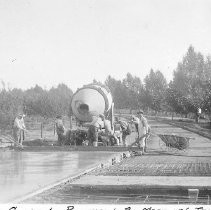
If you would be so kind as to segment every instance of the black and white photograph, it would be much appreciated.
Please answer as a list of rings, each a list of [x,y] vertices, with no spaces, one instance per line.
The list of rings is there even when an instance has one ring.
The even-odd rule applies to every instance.
[[[0,210],[58,210],[88,209],[93,210],[178,209],[211,209],[211,0],[0,0]]]

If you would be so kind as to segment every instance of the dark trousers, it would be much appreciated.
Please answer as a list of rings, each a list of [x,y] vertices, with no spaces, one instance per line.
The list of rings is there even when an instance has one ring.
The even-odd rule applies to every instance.
[[[92,125],[90,126],[89,127],[88,132],[88,136],[87,136],[90,143],[91,144],[94,142],[98,142],[98,128]]]
[[[127,135],[125,131],[124,132],[123,130],[122,135],[123,146],[126,146],[126,139]]]
[[[66,136],[65,137],[64,133],[57,133],[58,137],[58,144],[60,145],[64,145]]]
[[[22,145],[22,143],[25,138],[24,131],[15,127],[14,129],[13,127],[13,137],[15,141],[16,143],[17,141],[17,143]]]

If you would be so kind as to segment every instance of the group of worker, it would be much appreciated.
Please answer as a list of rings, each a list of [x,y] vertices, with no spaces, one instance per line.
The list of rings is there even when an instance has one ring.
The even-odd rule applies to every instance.
[[[146,147],[147,142],[146,142],[150,134],[150,132],[151,130],[147,120],[143,115],[143,110],[139,110],[136,116],[134,115],[131,116],[131,120],[128,122],[120,120],[118,119],[120,118],[116,117],[115,123],[119,124],[122,131],[121,135],[122,139],[123,146],[127,146],[128,144],[127,140],[126,142],[126,137],[131,133],[130,128],[130,123],[133,124],[134,124],[136,133],[135,141],[129,146],[131,147],[134,145],[138,145],[139,149],[141,150],[142,154],[146,153]]]
[[[25,115],[21,113],[17,115],[13,122],[12,129],[12,133],[14,140],[15,147],[16,146],[22,146],[23,141],[25,137],[25,132],[27,132],[24,120],[25,116]],[[61,114],[56,117],[56,132],[58,136],[58,141],[59,145],[62,145],[65,139],[66,134],[65,133],[65,128],[63,122]]]
[[[84,123],[83,125],[88,127],[87,140],[88,138],[88,145],[98,146],[99,138],[104,145],[118,145],[127,146],[126,138],[131,132],[131,122],[135,125],[136,132],[137,134],[135,142],[131,146],[137,143],[143,153],[146,152],[146,140],[150,131],[150,127],[146,119],[143,115],[143,111],[139,110],[136,116],[132,115],[130,121],[122,120],[121,121],[119,117],[115,117],[114,128],[112,128],[111,122],[105,118],[103,114],[98,115],[92,113],[91,118],[91,122]],[[14,119],[13,130],[13,135],[16,145],[21,145],[24,138],[24,131],[26,131],[24,120],[25,114],[20,114]],[[67,139],[67,135],[70,130],[66,131],[63,123],[62,116],[58,115],[56,118],[56,132],[58,136],[58,144],[63,146]]]
[[[122,146],[127,146],[126,137],[131,134],[131,129],[130,125],[132,122],[135,126],[136,132],[137,134],[135,142],[131,145],[138,144],[139,147],[142,152],[142,153],[146,152],[146,139],[148,138],[150,131],[150,127],[148,123],[146,118],[143,115],[143,110],[139,110],[136,116],[134,115],[132,116],[130,121],[120,120],[119,117],[115,117],[114,128],[115,129],[112,129],[111,122],[105,118],[105,116],[101,114],[99,115],[92,115],[92,121],[90,122],[84,123],[84,126],[88,126],[88,135],[87,137],[89,141],[89,144],[92,145],[97,146],[99,142],[99,138],[104,144],[109,144],[109,142],[118,145],[122,144]],[[118,130],[120,132],[115,132]]]

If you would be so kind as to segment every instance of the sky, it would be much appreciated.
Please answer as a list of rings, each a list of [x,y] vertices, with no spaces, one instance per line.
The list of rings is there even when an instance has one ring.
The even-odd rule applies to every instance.
[[[127,71],[143,80],[151,69],[160,70],[168,81],[172,80],[173,72],[186,53],[191,44],[197,52],[201,52],[205,56],[211,55],[211,0],[205,0],[17,0],[0,0],[0,80],[4,81],[10,88],[18,88],[27,89],[37,84],[46,89],[64,82],[74,91],[84,85],[91,82],[95,79],[103,83],[109,74],[116,79],[121,80],[126,77]]]

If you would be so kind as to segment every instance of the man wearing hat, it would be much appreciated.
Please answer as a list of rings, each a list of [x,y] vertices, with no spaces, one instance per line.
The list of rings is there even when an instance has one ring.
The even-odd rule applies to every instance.
[[[146,140],[150,132],[150,127],[148,123],[146,118],[143,115],[143,110],[139,110],[137,113],[139,119],[138,132],[138,138],[140,138],[139,141],[139,145],[142,150],[143,153],[146,152]]]
[[[146,153],[146,140],[150,131],[150,128],[146,119],[143,115],[143,110],[139,110],[137,113],[137,118],[136,116],[132,116],[132,121],[135,125],[138,136],[137,140],[131,145],[131,147],[137,143],[140,148],[143,155],[145,151]]]
[[[56,127],[56,131],[58,138],[58,143],[60,146],[64,144],[65,142],[65,128],[63,122],[62,117],[61,115],[57,115],[56,117],[56,121],[55,123]]]
[[[24,137],[24,133],[23,133],[26,129],[25,125],[24,120],[25,115],[23,114],[18,114],[18,115],[15,119],[13,125],[13,135],[15,142],[16,142],[18,143],[14,146],[17,146],[18,144],[22,145],[22,141]]]

